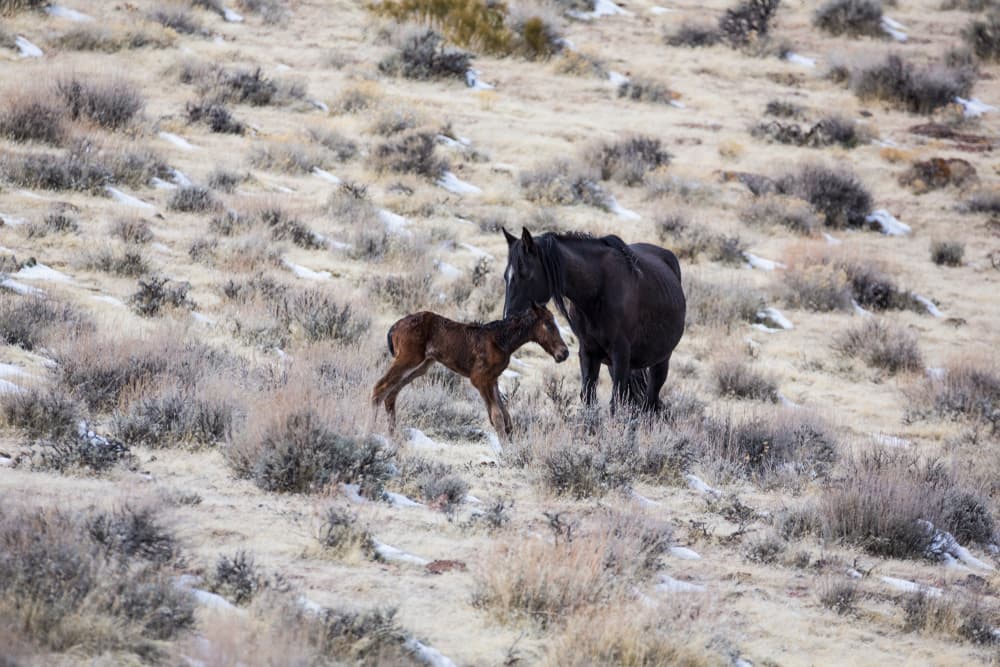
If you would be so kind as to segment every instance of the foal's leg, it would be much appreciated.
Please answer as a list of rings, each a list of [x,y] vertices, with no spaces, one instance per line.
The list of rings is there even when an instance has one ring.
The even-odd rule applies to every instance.
[[[369,431],[373,431],[377,420],[378,406],[386,401],[389,394],[416,368],[422,363],[423,359],[419,359],[412,355],[405,355],[401,354],[394,359],[392,364],[385,374],[376,384],[373,390],[371,400],[373,410],[371,418]],[[394,414],[390,413],[390,427],[394,422]],[[386,402],[387,412],[389,412],[389,406]]]
[[[492,425],[503,443],[507,444],[507,434],[503,419],[503,415],[496,401],[496,396],[499,390],[497,386],[496,379],[478,378],[477,380],[473,380],[473,384],[479,392],[487,408],[488,416]]]
[[[494,399],[497,405],[499,406],[503,420],[504,427],[507,433],[509,439],[513,430],[512,421],[500,391],[498,385],[494,385]]]
[[[390,432],[395,434],[396,428],[396,418],[395,407],[396,399],[401,389],[414,380],[426,373],[435,360],[427,358],[415,368],[411,370],[399,380],[387,393],[384,399],[387,413],[390,420]]]

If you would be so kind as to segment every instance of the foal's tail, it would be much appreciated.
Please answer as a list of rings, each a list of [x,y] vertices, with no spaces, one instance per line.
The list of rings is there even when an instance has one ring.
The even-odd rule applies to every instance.
[[[395,357],[396,353],[393,342],[393,334],[397,325],[395,324],[388,330],[386,338],[387,342],[387,346],[391,356]]]

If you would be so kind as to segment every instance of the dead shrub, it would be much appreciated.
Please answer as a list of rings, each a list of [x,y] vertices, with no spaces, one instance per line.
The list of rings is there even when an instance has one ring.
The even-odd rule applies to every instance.
[[[88,25],[73,28],[62,33],[50,40],[50,44],[61,50],[115,53],[125,49],[156,48],[168,48],[174,44],[176,38],[167,31],[157,30],[151,33],[144,30],[113,28],[97,25]]]
[[[374,541],[370,533],[357,525],[357,516],[331,505],[322,513],[317,534],[317,539],[322,547],[338,554],[346,554],[355,550],[359,551],[366,557],[371,558],[375,556],[375,546]]]
[[[769,35],[770,26],[781,0],[744,0],[739,4],[727,10],[719,22],[719,30],[723,38],[734,48],[749,46],[767,39]]]
[[[179,188],[173,191],[167,203],[168,209],[179,212],[187,212],[202,213],[218,209],[221,205],[210,189],[203,186],[192,185]]]
[[[404,458],[400,463],[400,478],[403,484],[402,491],[411,493],[417,492],[422,500],[447,512],[453,511],[456,507],[464,502],[468,489],[468,483],[457,474],[452,466],[417,456]]]
[[[823,217],[825,226],[834,228],[859,227],[866,225],[866,218],[873,208],[873,202],[871,194],[857,176],[845,168],[832,169],[819,165],[807,164],[798,168],[797,172],[790,172],[777,179],[776,186],[778,194],[795,196],[808,202],[815,211]]]
[[[599,184],[600,175],[595,169],[564,160],[557,161],[522,173],[520,177],[520,185],[526,199],[536,203],[554,205],[567,205],[584,204],[605,210],[609,208],[608,195]]]
[[[268,580],[255,563],[252,555],[245,551],[239,550],[231,557],[223,555],[217,559],[210,585],[211,590],[238,605],[247,605],[261,591],[269,586]]]
[[[124,408],[115,410],[112,416],[111,429],[113,436],[127,443],[156,448],[169,447],[187,443],[198,444],[215,444],[223,442],[231,435],[237,407],[231,398],[199,387],[194,389],[168,385],[160,390],[144,394],[132,401]]]
[[[764,296],[751,287],[734,282],[727,285],[709,282],[689,273],[684,276],[684,288],[687,304],[686,327],[717,327],[731,331],[734,327],[756,321],[756,314],[765,304]]]
[[[914,113],[928,114],[943,106],[951,104],[956,96],[968,97],[975,82],[975,71],[968,67],[951,67],[939,64],[919,68],[898,54],[890,53],[882,60],[859,64],[848,70],[849,86],[860,99],[877,99],[885,101]]]
[[[109,245],[90,253],[84,264],[85,268],[124,277],[137,277],[146,274],[149,270],[149,263],[140,246],[127,245],[119,248],[114,248]]]
[[[898,179],[900,184],[909,187],[917,194],[922,194],[932,190],[953,186],[961,188],[978,181],[977,171],[967,160],[955,158],[947,159],[935,157],[925,161],[917,161],[912,163],[909,169],[901,174]]]
[[[635,135],[612,143],[606,142],[591,147],[586,154],[586,160],[593,168],[598,170],[602,180],[614,180],[625,185],[632,186],[642,184],[647,173],[669,164],[672,157],[663,147],[659,139],[643,135]]]
[[[711,460],[720,462],[724,469],[734,474],[765,484],[780,482],[795,482],[800,477],[812,478],[826,476],[838,457],[838,437],[830,427],[815,415],[802,409],[772,408],[747,412],[741,417],[729,414],[720,419],[711,420],[706,427],[706,441]]]
[[[103,147],[84,140],[75,143],[63,153],[0,153],[0,176],[11,184],[19,187],[52,190],[72,190],[94,194],[102,193],[108,184],[122,184],[138,187],[146,185],[152,177],[164,173],[165,165],[158,155],[142,148],[132,147]]]
[[[149,15],[150,20],[174,31],[179,34],[191,35],[205,33],[201,23],[186,8],[179,6],[162,6],[154,9]]]
[[[59,80],[56,84],[56,94],[62,101],[71,119],[86,119],[106,129],[117,130],[128,126],[145,105],[145,101],[134,84],[122,79],[88,80],[73,76]]]
[[[555,542],[532,537],[498,544],[486,557],[475,575],[476,583],[475,604],[486,609],[505,622],[531,622],[544,628],[559,624],[571,614],[620,600],[637,584],[654,572],[659,555],[669,546],[669,528],[642,515],[603,511],[583,525],[567,524],[561,514],[549,514],[549,521],[556,535]]]
[[[9,91],[6,96],[6,102],[0,113],[0,136],[15,142],[24,142],[35,141],[57,145],[61,143],[67,135],[65,123],[65,109],[51,96],[37,90]]]
[[[888,36],[882,29],[882,4],[880,0],[826,0],[816,11],[813,17],[813,24],[821,30],[832,35],[847,35],[853,37],[867,36],[884,38]]]
[[[803,127],[795,123],[785,123],[773,120],[759,123],[751,129],[752,136],[778,142],[779,143],[817,148],[833,145],[838,145],[848,150],[871,141],[871,132],[864,126],[839,116],[827,116],[810,127]]]
[[[817,311],[846,310],[851,308],[853,301],[863,307],[879,311],[898,309],[914,309],[921,311],[910,293],[900,288],[883,263],[874,259],[869,259],[824,250],[816,252],[808,252],[791,260],[784,276],[786,301],[791,305]]]
[[[664,40],[667,45],[675,47],[687,47],[694,48],[711,47],[722,41],[722,35],[718,29],[710,24],[688,21],[684,21],[676,31],[664,35]]]
[[[31,439],[59,439],[76,434],[77,425],[83,415],[83,409],[77,401],[59,388],[43,388],[30,387],[17,391],[6,391],[0,395],[0,415],[6,425],[18,429]]]
[[[153,236],[149,223],[143,219],[135,218],[122,218],[115,221],[112,225],[110,231],[111,235],[123,241],[128,244],[139,245],[145,244],[152,240]]]
[[[937,265],[942,266],[961,266],[964,254],[965,244],[960,242],[937,240],[931,242],[930,251],[931,260]]]
[[[1000,60],[1000,11],[994,7],[984,16],[971,20],[962,32],[962,38],[975,55],[982,60],[995,62]]]
[[[189,123],[205,123],[212,132],[218,133],[242,135],[246,132],[246,126],[234,118],[229,110],[222,104],[203,100],[198,102],[188,102],[185,107]]]
[[[916,336],[907,330],[877,318],[866,318],[863,322],[848,329],[835,339],[834,348],[844,356],[861,358],[867,364],[894,373],[902,371],[916,371],[923,368],[923,359],[917,344]]]
[[[4,344],[16,346],[31,351],[48,344],[57,336],[72,337],[93,328],[93,324],[89,317],[73,305],[52,298],[39,295],[15,295],[3,289],[0,293],[0,339]]]
[[[805,113],[805,109],[800,105],[783,100],[772,99],[765,106],[765,114],[783,118],[801,118]]]
[[[152,275],[138,281],[138,289],[129,297],[129,303],[138,314],[148,317],[159,315],[165,307],[176,309],[192,309],[196,306],[193,301],[188,298],[191,283],[174,281],[162,276]]]
[[[327,153],[315,148],[296,143],[280,143],[273,142],[266,144],[261,144],[255,147],[251,153],[249,159],[250,166],[261,169],[275,170],[287,173],[310,173],[315,169],[327,166]]]
[[[773,532],[768,532],[749,539],[743,546],[743,557],[750,562],[764,564],[774,564],[786,550],[788,545],[781,536]]]
[[[127,508],[113,515],[104,513],[77,514],[34,508],[8,508],[0,513],[0,541],[6,546],[0,560],[0,622],[19,628],[19,636],[41,650],[95,656],[111,651],[137,661],[157,653],[159,641],[170,640],[194,626],[194,601],[191,595],[175,586],[171,579],[175,548],[165,551],[157,546],[174,539],[155,525],[155,518]],[[150,532],[137,533],[140,528]]]
[[[618,97],[634,101],[662,104],[669,104],[675,100],[677,96],[666,84],[650,79],[638,77],[634,77],[620,84],[617,91]]]
[[[820,588],[819,599],[821,604],[841,616],[853,614],[856,609],[859,587],[854,579],[827,579]]]
[[[257,411],[230,441],[224,452],[227,462],[238,477],[250,479],[260,488],[269,492],[310,492],[319,491],[330,484],[353,483],[360,485],[361,493],[371,498],[381,498],[383,486],[389,476],[392,453],[386,450],[379,440],[372,438],[360,438],[342,430],[329,407],[316,403],[291,404],[290,400],[280,399],[265,410]]]
[[[732,356],[718,361],[712,366],[711,375],[717,392],[720,396],[763,401],[774,403],[778,402],[778,392],[776,380],[771,376],[756,370],[745,360],[736,356]]]
[[[953,419],[972,419],[992,424],[994,429],[1000,428],[1000,373],[995,364],[982,359],[969,358],[952,361],[939,373],[928,375],[921,384],[909,391],[911,402],[907,409],[911,418],[930,415]]]
[[[417,80],[426,80],[452,78],[464,81],[470,66],[471,54],[460,50],[444,48],[442,37],[431,29],[410,35],[400,47],[398,51],[383,59],[379,64],[379,70],[384,73]]]
[[[821,221],[806,203],[796,197],[785,197],[777,195],[766,195],[753,202],[739,213],[740,220],[746,224],[753,226],[762,226],[772,224],[777,224],[804,235],[813,235],[821,226]]]
[[[379,172],[408,173],[434,180],[439,179],[449,167],[447,160],[436,154],[437,141],[435,134],[429,131],[416,130],[402,133],[376,146],[371,155],[372,166]]]

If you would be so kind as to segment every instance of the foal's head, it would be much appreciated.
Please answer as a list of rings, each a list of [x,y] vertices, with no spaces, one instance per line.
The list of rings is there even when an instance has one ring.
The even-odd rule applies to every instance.
[[[561,336],[553,315],[544,305],[533,303],[531,307],[533,318],[531,329],[531,340],[537,343],[559,363],[568,359],[569,351]]]

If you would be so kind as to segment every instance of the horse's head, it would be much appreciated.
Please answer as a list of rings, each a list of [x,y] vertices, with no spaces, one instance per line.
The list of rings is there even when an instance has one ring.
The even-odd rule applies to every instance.
[[[527,310],[534,302],[545,304],[552,298],[553,294],[542,261],[539,249],[529,231],[524,227],[520,240],[505,229],[502,229],[508,245],[508,262],[504,273],[505,289],[504,317]]]
[[[569,351],[561,336],[553,315],[544,305],[533,302],[530,307],[534,316],[534,322],[532,326],[532,339],[537,343],[559,363],[568,359]]]

